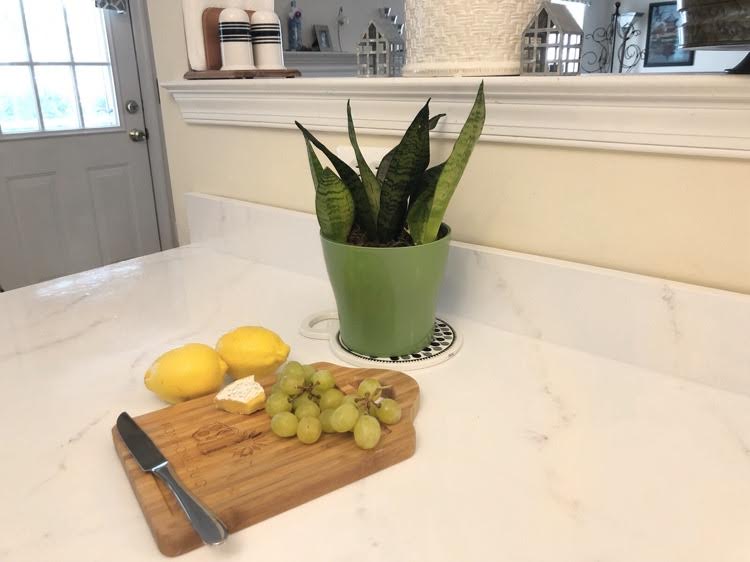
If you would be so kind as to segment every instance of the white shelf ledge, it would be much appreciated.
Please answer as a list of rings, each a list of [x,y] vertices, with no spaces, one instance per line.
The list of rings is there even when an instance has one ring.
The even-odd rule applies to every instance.
[[[496,77],[484,79],[488,112],[482,142],[515,143],[750,159],[750,77],[709,74],[689,75],[589,75],[577,77]],[[282,80],[219,80],[167,82],[162,85],[174,98],[187,123],[265,128],[293,129],[297,119],[313,131],[346,132],[345,100],[351,99],[357,128],[364,134],[401,135],[423,102],[431,96],[431,113],[448,113],[435,134],[450,137],[457,135],[473,101],[479,78],[301,78]]]

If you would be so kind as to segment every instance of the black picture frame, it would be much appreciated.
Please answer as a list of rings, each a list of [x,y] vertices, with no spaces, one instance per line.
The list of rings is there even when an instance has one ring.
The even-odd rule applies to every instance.
[[[320,51],[333,51],[333,46],[331,34],[327,25],[313,25],[317,45]]]
[[[660,2],[649,4],[648,23],[644,63],[644,67],[659,67],[692,66],[694,62],[695,51],[680,49],[677,29],[680,18],[676,1]]]

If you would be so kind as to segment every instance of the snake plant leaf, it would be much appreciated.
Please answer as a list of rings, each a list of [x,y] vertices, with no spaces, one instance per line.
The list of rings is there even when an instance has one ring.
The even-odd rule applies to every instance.
[[[416,245],[424,244],[424,229],[427,223],[432,206],[435,189],[439,178],[445,164],[441,164],[427,170],[423,175],[415,192],[411,198],[407,218],[409,232]]]
[[[346,240],[352,227],[354,218],[354,203],[348,187],[328,167],[324,170],[314,150],[310,140],[305,138],[311,172],[316,193],[316,213],[322,234],[329,239],[342,242]]]
[[[462,176],[475,145],[481,134],[484,125],[486,112],[483,81],[479,87],[473,106],[449,157],[444,164],[437,180],[428,217],[421,234],[422,243],[429,243],[436,239],[446,210],[452,196]]]
[[[296,126],[300,129],[306,140],[310,142],[324,153],[339,174],[341,179],[349,189],[355,204],[355,217],[357,222],[371,240],[377,240],[377,222],[369,201],[364,185],[355,171],[339,158],[301,124],[295,120]]]
[[[441,118],[446,116],[445,112],[434,116],[429,119],[429,130],[433,130],[438,124]]]
[[[395,147],[383,157],[377,171],[377,180],[382,183],[388,170],[394,153],[396,149]],[[438,125],[440,119],[447,114],[441,113],[429,119],[429,129],[432,130]]]
[[[347,105],[348,132],[350,141],[355,153],[362,183],[366,193],[374,219],[377,220],[380,203],[381,189],[381,185],[361,152],[357,139],[352,116],[350,100]]]
[[[314,187],[317,192],[321,177],[323,172],[323,168],[313,148],[309,139],[305,138],[309,164]]]
[[[322,235],[328,239],[339,242],[346,242],[354,222],[354,201],[349,189],[339,177],[329,168],[325,168],[318,179],[316,194],[316,212]]]
[[[382,183],[384,179],[387,174],[390,164],[396,149],[395,147],[387,153],[381,160],[380,164],[379,164],[376,177],[378,181]]]
[[[426,169],[430,158],[429,135],[429,99],[412,122],[399,143],[395,148],[383,180],[378,219],[378,236],[381,242],[388,242],[393,240],[401,233],[406,217],[408,199],[420,178]]]

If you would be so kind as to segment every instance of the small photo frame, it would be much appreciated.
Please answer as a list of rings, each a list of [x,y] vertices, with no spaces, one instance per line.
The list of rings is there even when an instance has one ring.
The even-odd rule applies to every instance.
[[[327,25],[315,25],[313,26],[317,44],[320,51],[333,51],[333,47],[331,35],[329,29]]]
[[[694,51],[679,48],[678,27],[681,23],[682,17],[677,7],[677,1],[653,3],[649,5],[648,26],[645,54],[644,67],[692,66],[694,62]]]

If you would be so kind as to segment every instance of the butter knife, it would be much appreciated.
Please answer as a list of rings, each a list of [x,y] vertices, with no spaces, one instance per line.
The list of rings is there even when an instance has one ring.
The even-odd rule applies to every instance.
[[[155,474],[166,484],[174,495],[190,523],[205,544],[210,545],[218,545],[224,542],[228,534],[227,528],[218,518],[199,502],[184,486],[171,469],[168,461],[147,435],[125,411],[119,415],[116,424],[119,433],[122,439],[143,471]]]

